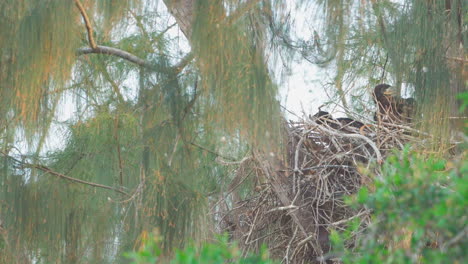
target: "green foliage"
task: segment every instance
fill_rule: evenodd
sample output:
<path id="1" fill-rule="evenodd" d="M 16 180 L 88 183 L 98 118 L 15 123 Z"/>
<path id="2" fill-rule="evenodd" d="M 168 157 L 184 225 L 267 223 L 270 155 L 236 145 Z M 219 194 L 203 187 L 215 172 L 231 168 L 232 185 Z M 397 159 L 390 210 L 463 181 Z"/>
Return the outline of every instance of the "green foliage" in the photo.
<path id="1" fill-rule="evenodd" d="M 12 126 L 25 128 L 26 136 L 30 139 L 35 135 L 46 134 L 61 95 L 72 76 L 73 67 L 76 62 L 76 52 L 78 48 L 88 44 L 81 15 L 73 0 L 31 0 L 19 1 L 6 0 L 0 2 L 0 55 L 0 116 L 1 114 L 0 125 L 4 116 L 15 116 L 4 121 Z M 137 6 L 134 2 L 140 1 L 120 1 L 98 0 L 96 1 L 82 1 L 94 27 L 93 15 L 103 24 L 104 30 L 109 30 L 109 25 L 117 21 L 121 21 L 130 6 Z"/>
<path id="2" fill-rule="evenodd" d="M 452 10 L 447 10 L 442 1 L 408 0 L 401 7 L 393 1 L 317 1 L 320 15 L 312 19 L 324 19 L 324 30 L 295 46 L 289 44 L 292 19 L 285 9 L 287 1 L 198 1 L 190 44 L 196 62 L 179 69 L 171 68 L 185 55 L 179 45 L 188 43 L 166 32 L 172 29 L 170 15 L 154 1 L 121 1 L 103 0 L 81 1 L 89 18 L 97 44 L 118 48 L 131 53 L 152 64 L 151 70 L 145 71 L 125 60 L 108 54 L 77 55 L 77 49 L 89 46 L 83 19 L 73 0 L 2 0 L 0 5 L 0 151 L 11 156 L 25 150 L 14 142 L 25 134 L 36 146 L 34 154 L 20 153 L 15 157 L 30 163 L 45 165 L 56 172 L 78 179 L 105 185 L 129 193 L 129 197 L 107 190 L 67 181 L 44 171 L 21 165 L 9 158 L 3 159 L 0 174 L 0 215 L 4 230 L 0 229 L 0 262 L 39 263 L 61 262 L 115 263 L 148 230 L 157 227 L 164 238 L 157 246 L 165 254 L 175 246 L 181 247 L 189 236 L 196 241 L 210 236 L 213 218 L 207 212 L 209 202 L 220 193 L 231 173 L 217 162 L 218 152 L 235 160 L 245 154 L 246 142 L 278 149 L 279 122 L 281 115 L 277 101 L 277 86 L 271 68 L 278 66 L 268 58 L 281 57 L 288 66 L 293 58 L 290 48 L 297 48 L 304 57 L 316 55 L 315 62 L 325 66 L 338 57 L 331 69 L 338 71 L 334 83 L 338 86 L 346 82 L 351 86 L 366 80 L 371 84 L 383 81 L 414 86 L 425 117 L 437 119 L 433 129 L 448 130 L 446 114 L 453 95 L 452 84 L 460 81 L 459 68 L 446 61 L 449 57 L 459 58 L 454 48 L 460 43 L 458 13 L 468 14 L 461 0 L 452 0 Z M 357 200 L 378 210 L 406 205 L 411 202 L 426 206 L 417 198 L 427 192 L 444 201 L 448 199 L 438 186 L 454 189 L 441 179 L 432 179 L 435 190 L 419 182 L 408 183 L 406 177 L 400 176 L 379 188 L 379 193 L 362 189 Z M 38 156 L 49 128 L 66 104 L 58 101 L 72 95 L 76 102 L 76 114 L 60 126 L 65 130 L 61 149 Z M 225 244 L 214 248 L 207 246 L 207 254 L 242 259 Z M 394 196 L 395 188 L 401 185 L 411 189 L 427 188 L 412 195 L 401 193 L 400 199 L 391 203 L 382 199 Z M 185 259 L 204 254 L 193 247 L 179 256 Z M 389 219 L 420 225 L 387 210 Z M 454 214 L 451 209 L 439 205 L 437 214 Z M 279 55 L 269 49 L 280 45 L 288 46 Z M 423 215 L 424 224 L 437 227 L 429 216 Z M 243 195 L 250 186 L 247 179 L 238 192 Z M 358 99 L 369 93 L 363 90 L 353 98 Z M 425 232 L 414 231 L 415 236 L 427 237 Z M 369 105 L 355 103 L 364 112 Z M 446 239 L 453 231 L 440 235 Z M 344 237 L 351 238 L 354 232 L 350 231 Z M 344 88 L 340 95 L 350 94 Z M 356 230 L 360 223 L 352 222 Z"/>
<path id="3" fill-rule="evenodd" d="M 192 40 L 193 47 L 198 59 L 198 65 L 202 78 L 202 92 L 208 97 L 206 116 L 208 122 L 214 122 L 222 128 L 234 133 L 240 133 L 258 147 L 263 143 L 267 143 L 273 149 L 273 142 L 278 145 L 280 117 L 280 112 L 276 97 L 277 93 L 277 87 L 273 82 L 266 61 L 265 36 L 266 26 L 260 22 L 260 5 L 256 5 L 249 11 L 257 15 L 248 16 L 242 13 L 243 17 L 226 18 L 226 11 L 222 1 L 197 1 L 197 11 Z"/>
<path id="4" fill-rule="evenodd" d="M 120 48 L 132 53 L 154 64 L 155 71 L 144 71 L 127 61 L 113 56 L 92 54 L 75 58 L 76 48 L 89 45 L 80 13 L 72 1 L 45 0 L 40 3 L 25 1 L 25 9 L 17 9 L 19 1 L 1 2 L 0 6 L 15 12 L 23 12 L 21 16 L 13 13 L 0 17 L 1 27 L 8 30 L 0 30 L 0 47 L 14 47 L 14 50 L 0 48 L 0 151 L 10 154 L 18 125 L 23 113 L 34 119 L 34 115 L 40 115 L 39 127 L 48 127 L 52 119 L 57 101 L 66 90 L 75 96 L 77 114 L 59 126 L 65 131 L 61 148 L 42 157 L 25 153 L 20 158 L 29 163 L 45 165 L 53 171 L 73 178 L 103 185 L 124 191 L 130 195 L 124 197 L 118 193 L 64 180 L 43 171 L 22 166 L 6 157 L 0 170 L 0 215 L 9 232 L 1 238 L 0 263 L 20 262 L 28 264 L 33 257 L 37 263 L 64 262 L 114 263 L 121 261 L 121 253 L 129 250 L 146 231 L 157 227 L 165 239 L 159 246 L 166 252 L 183 245 L 187 238 L 198 240 L 208 235 L 212 221 L 207 212 L 209 195 L 216 195 L 229 177 L 226 168 L 215 162 L 219 148 L 236 160 L 241 153 L 238 138 L 229 140 L 220 147 L 215 145 L 224 134 L 214 125 L 199 120 L 206 115 L 204 104 L 208 101 L 197 90 L 198 72 L 189 66 L 185 67 L 183 74 L 176 70 L 159 73 L 157 69 L 166 69 L 174 65 L 174 48 L 179 40 L 171 40 L 165 33 L 168 29 L 153 5 L 145 4 L 142 11 L 133 7 L 135 1 L 91 1 L 85 6 L 92 23 L 97 44 Z M 125 32 L 127 24 L 125 14 L 130 10 L 137 21 L 138 31 Z M 35 110 L 41 100 L 47 101 L 44 114 Z M 20 94 L 25 101 L 16 106 L 16 98 Z M 25 52 L 16 57 L 17 46 Z M 73 79 L 68 83 L 69 75 L 72 65 Z M 13 58 L 21 62 L 10 64 Z M 81 39 L 75 29 L 82 31 Z M 24 25 L 20 32 L 17 24 Z M 60 36 L 62 43 L 55 42 Z M 123 30 L 114 35 L 114 30 Z M 33 132 L 40 130 L 35 126 Z"/>
<path id="5" fill-rule="evenodd" d="M 468 196 L 468 184 L 466 180 L 468 173 L 468 162 L 465 156 L 458 160 L 451 161 L 423 156 L 405 149 L 404 151 L 388 158 L 382 169 L 383 178 L 375 181 L 374 192 L 364 186 L 352 200 L 354 206 L 364 206 L 372 211 L 374 217 L 364 236 L 360 238 L 356 248 L 351 251 L 345 251 L 344 263 L 462 263 L 467 256 L 465 248 L 468 242 L 466 235 Z M 335 231 L 332 236 L 336 251 L 344 250 L 344 242 L 350 238 L 350 234 L 359 230 L 359 225 L 351 225 L 346 232 L 339 234 Z"/>
<path id="6" fill-rule="evenodd" d="M 159 246 L 161 242 L 157 235 L 153 234 L 153 236 L 146 240 L 140 250 L 136 252 L 126 253 L 125 255 L 131 259 L 133 264 L 167 263 L 174 264 L 221 264 L 225 263 L 242 264 L 273 264 L 278 262 L 269 259 L 267 250 L 263 247 L 258 254 L 251 254 L 242 258 L 240 249 L 234 244 L 229 243 L 227 235 L 221 236 L 214 242 L 208 242 L 204 243 L 199 247 L 193 244 L 186 247 L 182 250 L 176 250 L 174 254 L 170 259 L 163 257 L 162 252 Z"/>
<path id="7" fill-rule="evenodd" d="M 13 169 L 14 164 L 9 164 L 7 173 L 1 175 L 9 184 L 0 193 L 2 219 L 9 230 L 12 248 L 7 249 L 12 253 L 25 252 L 46 263 L 59 259 L 64 263 L 71 263 L 78 260 L 103 263 L 113 263 L 120 261 L 121 252 L 129 250 L 137 239 L 149 229 L 157 227 L 165 239 L 159 246 L 167 252 L 175 246 L 181 246 L 187 238 L 199 239 L 204 235 L 211 220 L 207 218 L 207 193 L 218 191 L 218 182 L 222 182 L 227 173 L 221 165 L 213 165 L 216 156 L 203 150 L 187 144 L 178 139 L 179 128 L 174 124 L 161 124 L 148 118 L 145 129 L 145 142 L 141 136 L 138 114 L 131 108 L 120 107 L 119 112 L 103 108 L 88 120 L 71 125 L 67 144 L 63 150 L 47 155 L 48 159 L 36 160 L 42 164 L 46 164 L 52 169 L 73 178 L 115 187 L 126 191 L 129 196 L 62 180 L 39 170 Z M 142 170 L 145 170 L 145 190 L 138 192 L 141 182 Z M 200 140 L 204 146 L 209 146 L 205 138 L 192 136 L 192 140 Z M 109 255 L 108 248 L 113 248 L 115 255 Z M 190 127 L 186 126 L 184 132 L 191 134 Z M 145 165 L 141 160 L 145 154 Z M 92 254 L 84 256 L 86 250 Z"/>
<path id="8" fill-rule="evenodd" d="M 4 115 L 7 123 L 13 123 L 8 117 L 14 116 L 13 120 L 16 121 L 16 126 L 22 125 L 26 128 L 27 136 L 34 135 L 46 131 L 57 102 L 58 95 L 50 92 L 60 87 L 69 79 L 75 56 L 75 51 L 81 43 L 79 37 L 78 26 L 74 21 L 77 15 L 71 7 L 73 0 L 59 1 L 46 0 L 38 1 L 13 1 L 7 0 L 0 3 L 1 12 L 0 17 L 0 105 L 1 124 Z"/>
<path id="9" fill-rule="evenodd" d="M 461 112 L 465 111 L 468 107 L 468 92 L 465 92 L 460 94 L 456 97 L 462 101 L 461 107 L 460 108 L 460 112 Z"/>

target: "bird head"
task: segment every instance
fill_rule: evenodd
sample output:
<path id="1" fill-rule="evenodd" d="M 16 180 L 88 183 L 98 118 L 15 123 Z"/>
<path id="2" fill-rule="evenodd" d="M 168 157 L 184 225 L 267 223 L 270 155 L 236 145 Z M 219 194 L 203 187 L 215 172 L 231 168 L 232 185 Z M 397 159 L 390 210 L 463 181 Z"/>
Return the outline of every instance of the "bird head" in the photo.
<path id="1" fill-rule="evenodd" d="M 375 100 L 378 101 L 382 102 L 382 100 L 389 100 L 383 98 L 391 98 L 396 97 L 397 93 L 396 89 L 393 87 L 387 84 L 379 84 L 374 88 L 374 92 L 373 95 Z"/>
<path id="2" fill-rule="evenodd" d="M 325 106 L 326 105 L 322 105 L 317 109 L 319 110 L 315 115 L 314 113 L 313 118 L 318 119 L 322 118 L 322 119 L 326 118 L 324 119 L 333 119 L 330 113 L 326 111 L 321 110 L 321 108 Z"/>
<path id="3" fill-rule="evenodd" d="M 385 84 L 378 84 L 374 89 L 374 95 L 378 97 L 384 95 L 390 96 L 394 95 L 394 90 L 391 85 Z"/>

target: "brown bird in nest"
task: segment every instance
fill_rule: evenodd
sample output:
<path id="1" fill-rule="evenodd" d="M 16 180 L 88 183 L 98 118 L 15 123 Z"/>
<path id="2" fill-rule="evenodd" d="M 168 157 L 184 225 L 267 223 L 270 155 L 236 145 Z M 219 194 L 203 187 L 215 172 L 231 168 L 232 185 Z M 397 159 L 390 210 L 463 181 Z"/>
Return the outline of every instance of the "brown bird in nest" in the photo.
<path id="1" fill-rule="evenodd" d="M 361 130 L 365 125 L 365 124 L 359 121 L 349 118 L 345 117 L 341 117 L 334 119 L 330 113 L 325 111 L 322 111 L 320 106 L 319 108 L 319 112 L 312 116 L 310 116 L 310 118 L 315 120 L 318 124 L 325 125 L 337 130 L 348 133 L 354 133 L 358 132 L 354 130 L 358 129 Z"/>
<path id="2" fill-rule="evenodd" d="M 364 125 L 365 124 L 361 122 L 350 118 L 344 117 L 337 118 L 337 120 L 340 124 L 341 124 L 343 128 L 349 127 L 353 127 L 359 129 L 361 129 Z"/>
<path id="3" fill-rule="evenodd" d="M 379 84 L 374 88 L 373 97 L 374 101 L 377 106 L 377 110 L 374 116 L 374 121 L 379 122 L 391 122 L 406 123 L 410 123 L 414 114 L 415 104 L 415 100 L 412 98 L 406 98 L 408 99 L 401 98 L 393 87 L 387 84 Z"/>
<path id="4" fill-rule="evenodd" d="M 335 129 L 339 129 L 339 125 L 329 112 L 323 111 L 322 112 L 321 107 L 319 107 L 319 112 L 318 112 L 312 116 L 309 115 L 309 118 L 316 121 L 317 124 L 326 125 L 327 125 Z"/>

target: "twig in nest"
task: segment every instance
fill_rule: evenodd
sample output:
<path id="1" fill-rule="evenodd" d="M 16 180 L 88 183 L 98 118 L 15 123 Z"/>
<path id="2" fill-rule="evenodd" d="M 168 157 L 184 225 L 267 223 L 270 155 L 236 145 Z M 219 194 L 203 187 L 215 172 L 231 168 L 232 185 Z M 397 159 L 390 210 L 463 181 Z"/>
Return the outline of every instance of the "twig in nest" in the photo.
<path id="1" fill-rule="evenodd" d="M 295 239 L 297 234 L 298 228 L 299 227 L 296 227 L 293 235 L 290 240 L 286 249 L 286 251 L 285 255 L 283 259 L 285 260 L 287 264 L 289 263 L 289 253 L 292 243 Z"/>
<path id="2" fill-rule="evenodd" d="M 319 126 L 319 129 L 329 134 L 341 137 L 356 138 L 361 139 L 365 141 L 373 148 L 377 158 L 377 162 L 380 163 L 384 162 L 383 161 L 380 151 L 375 144 L 375 143 L 365 136 L 358 134 L 352 134 L 342 133 L 336 132 L 322 126 Z"/>
<path id="3" fill-rule="evenodd" d="M 363 210 L 365 211 L 361 211 L 361 212 L 346 219 L 342 219 L 342 220 L 331 223 L 329 224 L 331 225 L 335 225 L 335 226 L 351 221 L 351 220 L 369 213 L 371 212 L 367 210 Z"/>
<path id="4" fill-rule="evenodd" d="M 290 206 L 285 206 L 274 208 L 270 210 L 265 213 L 266 214 L 278 211 L 288 210 L 292 209 L 296 209 L 299 207 L 294 205 L 288 205 Z"/>

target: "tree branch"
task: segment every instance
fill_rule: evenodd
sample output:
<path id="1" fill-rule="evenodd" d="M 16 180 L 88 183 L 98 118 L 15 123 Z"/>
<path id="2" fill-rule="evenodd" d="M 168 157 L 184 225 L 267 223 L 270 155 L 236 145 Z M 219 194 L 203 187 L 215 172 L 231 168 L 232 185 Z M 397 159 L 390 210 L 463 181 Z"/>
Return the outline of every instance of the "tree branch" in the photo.
<path id="1" fill-rule="evenodd" d="M 122 50 L 115 48 L 104 46 L 97 45 L 95 48 L 86 47 L 82 48 L 80 48 L 76 51 L 77 55 L 96 54 L 105 54 L 114 56 L 122 58 L 143 67 L 147 68 L 151 68 L 152 65 L 148 62 L 132 54 Z"/>
<path id="2" fill-rule="evenodd" d="M 131 196 L 128 193 L 122 190 L 109 186 L 101 184 L 90 182 L 68 176 L 55 171 L 50 168 L 43 165 L 35 164 L 33 164 L 19 160 L 13 157 L 2 151 L 0 151 L 0 154 L 14 161 L 15 162 L 20 164 L 25 167 L 38 169 L 49 174 L 53 175 L 66 180 L 91 186 L 98 188 L 100 188 L 114 191 L 127 196 Z"/>
<path id="3" fill-rule="evenodd" d="M 172 15 L 175 19 L 179 27 L 189 42 L 191 41 L 192 34 L 193 28 L 193 23 L 195 16 L 195 1 L 191 0 L 179 0 L 175 1 L 171 0 L 163 0 L 168 10 Z"/>
<path id="4" fill-rule="evenodd" d="M 169 11 L 175 19 L 179 27 L 189 41 L 190 43 L 192 39 L 193 27 L 193 23 L 196 18 L 196 1 L 190 0 L 179 0 L 175 1 L 167 0 L 162 0 L 165 4 Z M 241 4 L 240 4 L 236 10 L 228 17 L 220 23 L 225 25 L 229 25 L 233 23 L 243 15 L 247 12 L 251 10 L 261 0 L 249 0 Z"/>
<path id="5" fill-rule="evenodd" d="M 92 26 L 83 6 L 79 0 L 75 0 L 75 3 L 81 14 L 85 23 L 86 28 L 88 35 L 88 39 L 90 47 L 79 48 L 76 52 L 77 56 L 88 54 L 106 54 L 116 56 L 122 58 L 138 65 L 152 70 L 156 70 L 153 64 L 138 57 L 126 51 L 115 48 L 104 46 L 97 45 L 94 39 Z M 172 68 L 167 69 L 167 71 L 163 69 L 159 69 L 157 70 L 163 72 L 169 72 L 175 69 L 177 73 L 181 71 L 193 58 L 193 54 L 189 53 L 186 57 L 183 58 L 179 64 Z"/>
<path id="6" fill-rule="evenodd" d="M 189 63 L 193 60 L 194 56 L 192 52 L 189 52 L 188 54 L 179 61 L 179 63 L 178 63 L 172 67 L 170 68 L 174 70 L 175 70 L 176 74 L 180 73 Z"/>
<path id="7" fill-rule="evenodd" d="M 468 59 L 461 58 L 455 57 L 450 57 L 446 56 L 445 58 L 447 59 L 456 61 L 462 63 L 466 64 L 468 63 Z"/>
<path id="8" fill-rule="evenodd" d="M 131 196 L 126 192 L 121 190 L 113 187 L 101 184 L 86 181 L 68 176 L 65 175 L 55 171 L 45 166 L 41 165 L 24 163 L 25 166 L 41 170 L 52 175 L 59 177 L 66 180 L 91 186 L 99 188 L 111 190 L 127 196 Z"/>
<path id="9" fill-rule="evenodd" d="M 84 20 L 86 28 L 88 35 L 88 40 L 90 45 L 92 49 L 96 49 L 97 47 L 96 43 L 93 37 L 93 29 L 92 29 L 90 21 L 85 11 L 83 6 L 79 0 L 75 0 L 75 3 L 81 14 Z"/>
<path id="10" fill-rule="evenodd" d="M 118 57 L 124 59 L 137 65 L 146 68 L 150 70 L 164 73 L 168 73 L 174 70 L 178 73 L 194 58 L 193 54 L 191 52 L 186 55 L 179 63 L 172 67 L 166 68 L 156 68 L 153 64 L 130 53 L 126 51 L 116 48 L 105 46 L 98 45 L 95 49 L 88 47 L 79 48 L 76 52 L 78 56 L 82 55 L 91 54 L 104 54 Z"/>

